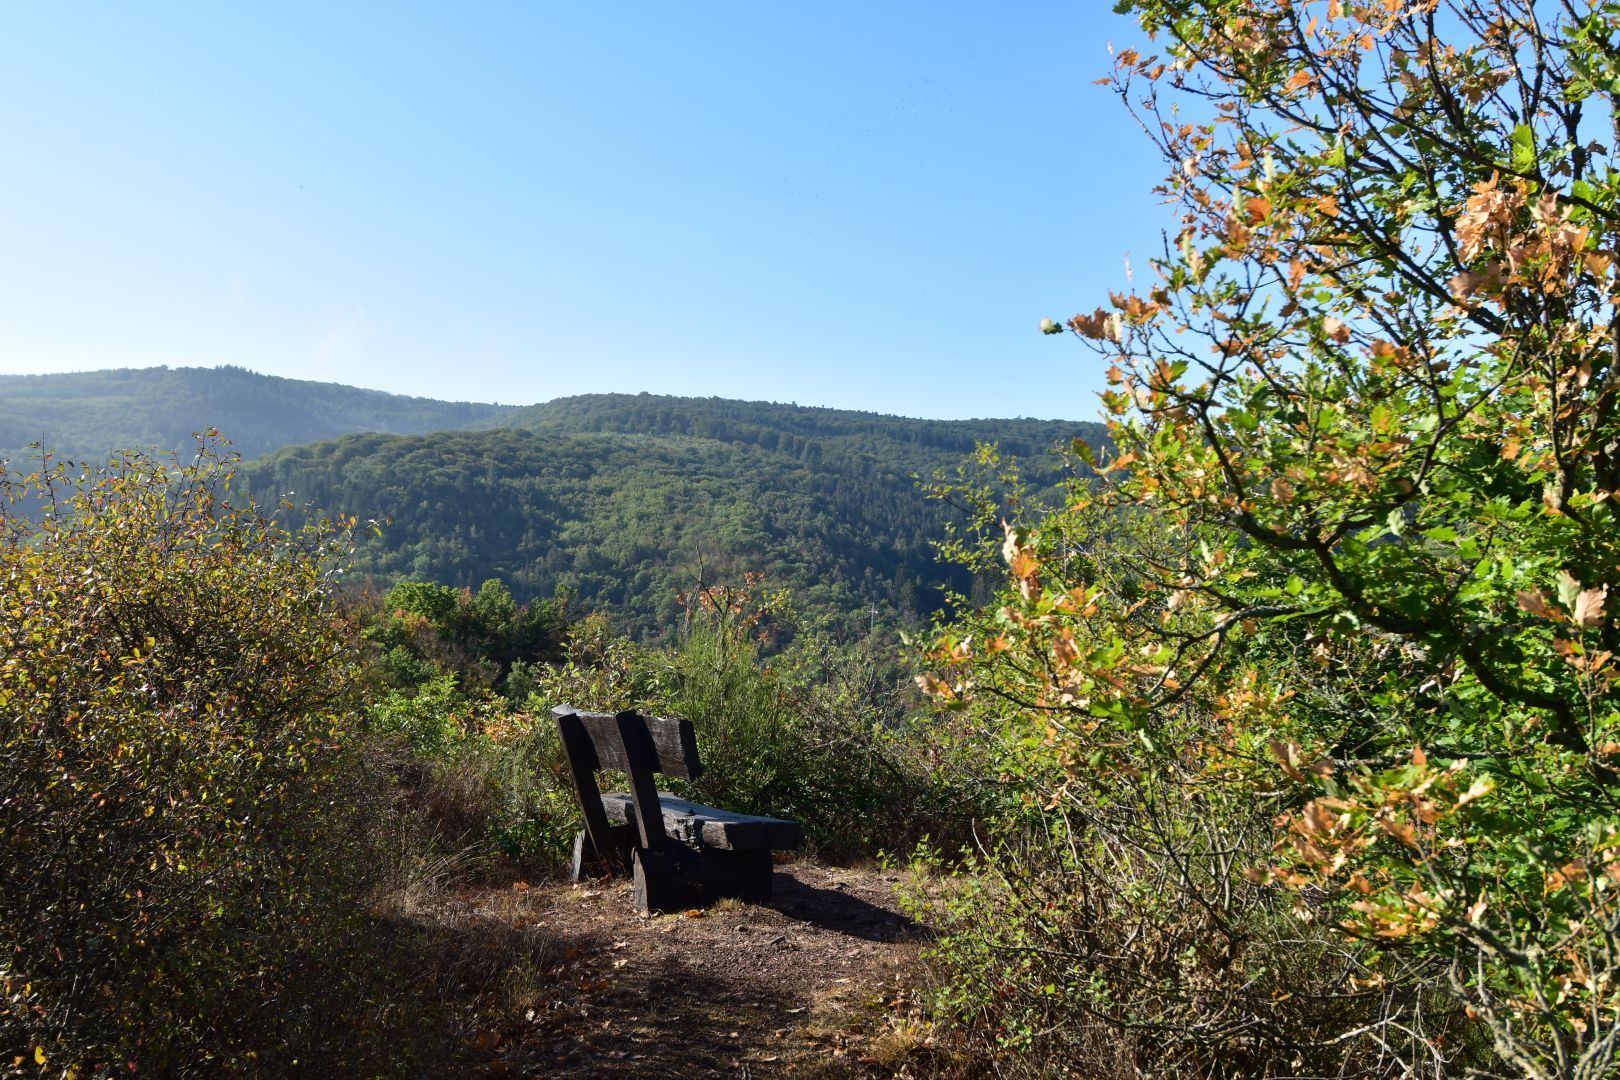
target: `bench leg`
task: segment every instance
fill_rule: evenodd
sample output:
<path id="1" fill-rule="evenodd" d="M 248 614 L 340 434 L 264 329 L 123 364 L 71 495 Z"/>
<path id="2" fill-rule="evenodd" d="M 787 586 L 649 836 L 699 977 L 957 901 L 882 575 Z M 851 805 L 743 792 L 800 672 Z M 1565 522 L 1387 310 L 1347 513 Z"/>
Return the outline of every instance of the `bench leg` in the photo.
<path id="1" fill-rule="evenodd" d="M 655 850 L 635 849 L 632 862 L 633 896 L 636 909 L 644 914 L 676 912 L 699 906 L 704 901 L 703 870 L 697 854 L 681 845 L 672 844 Z"/>
<path id="2" fill-rule="evenodd" d="M 704 891 L 712 899 L 728 897 L 758 904 L 768 903 L 772 894 L 773 864 L 770 850 L 734 851 L 719 849 L 704 849 L 701 853 Z"/>
<path id="3" fill-rule="evenodd" d="M 605 876 L 628 875 L 630 871 L 630 853 L 634 845 L 634 831 L 625 825 L 611 828 L 610 835 L 614 848 L 604 855 L 597 852 L 585 830 L 580 830 L 575 837 L 571 867 L 571 880 L 578 882 L 590 876 Z"/>

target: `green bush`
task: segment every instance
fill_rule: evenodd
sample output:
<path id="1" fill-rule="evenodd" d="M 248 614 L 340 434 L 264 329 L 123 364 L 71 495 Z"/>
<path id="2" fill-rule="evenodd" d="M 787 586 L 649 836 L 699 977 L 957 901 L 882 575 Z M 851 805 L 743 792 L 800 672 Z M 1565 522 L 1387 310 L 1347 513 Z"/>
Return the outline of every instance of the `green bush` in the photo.
<path id="1" fill-rule="evenodd" d="M 475 592 L 422 581 L 399 581 L 380 599 L 369 593 L 350 598 L 351 613 L 364 627 L 363 635 L 377 646 L 381 680 L 393 688 L 411 689 L 438 675 L 457 675 L 464 689 L 500 688 L 518 702 L 530 678 L 524 673 L 536 663 L 557 659 L 568 619 L 562 602 L 516 603 L 504 583 L 491 578 Z M 520 673 L 517 687 L 506 683 L 514 669 Z"/>
<path id="2" fill-rule="evenodd" d="M 352 954 L 368 930 L 367 900 L 374 868 L 363 818 L 374 806 L 357 760 L 355 654 L 331 598 L 346 535 L 316 525 L 290 535 L 250 504 L 232 501 L 230 464 L 205 445 L 189 465 L 131 455 L 75 476 L 51 465 L 30 477 L 0 477 L 4 506 L 32 504 L 34 517 L 0 507 L 0 1057 L 69 1067 L 203 1074 L 286 1071 L 297 1060 L 333 1071 L 374 1067 L 396 1051 L 365 984 L 375 973 Z"/>
<path id="3" fill-rule="evenodd" d="M 425 835 L 418 841 L 436 857 L 453 859 L 467 874 L 489 873 L 499 868 L 501 861 L 530 870 L 555 872 L 567 863 L 580 816 L 550 717 L 536 717 L 486 689 L 467 694 L 454 675 L 439 675 L 413 689 L 391 689 L 366 708 L 370 737 L 394 749 L 393 764 L 405 808 Z"/>
<path id="4" fill-rule="evenodd" d="M 367 708 L 371 729 L 380 734 L 397 738 L 418 758 L 429 760 L 454 758 L 470 734 L 454 712 L 462 701 L 454 675 L 441 675 L 427 680 L 413 691 L 393 690 Z"/>

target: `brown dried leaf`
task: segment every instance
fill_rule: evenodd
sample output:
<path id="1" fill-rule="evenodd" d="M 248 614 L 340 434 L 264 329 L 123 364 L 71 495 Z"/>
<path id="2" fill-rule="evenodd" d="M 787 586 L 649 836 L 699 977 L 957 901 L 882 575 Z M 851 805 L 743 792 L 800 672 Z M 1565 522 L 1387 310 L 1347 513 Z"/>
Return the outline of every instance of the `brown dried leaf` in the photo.
<path id="1" fill-rule="evenodd" d="M 1304 775 L 1297 765 L 1300 755 L 1300 749 L 1296 744 L 1272 739 L 1269 743 L 1269 749 L 1286 775 L 1291 779 L 1298 781 L 1304 781 Z"/>
<path id="2" fill-rule="evenodd" d="M 1564 616 L 1552 603 L 1550 598 L 1541 588 L 1532 590 L 1520 590 L 1517 594 L 1518 605 L 1530 614 L 1555 621 L 1562 621 Z"/>
<path id="3" fill-rule="evenodd" d="M 1412 848 L 1417 846 L 1416 834 L 1412 826 L 1404 822 L 1388 817 L 1380 817 L 1376 821 L 1383 830 Z"/>
<path id="4" fill-rule="evenodd" d="M 1324 318 L 1322 325 L 1323 333 L 1335 342 L 1342 344 L 1349 343 L 1351 336 L 1351 331 L 1347 324 L 1337 318 L 1329 316 Z"/>
<path id="5" fill-rule="evenodd" d="M 1573 616 L 1576 623 L 1584 627 L 1590 627 L 1599 624 L 1603 618 L 1607 589 L 1605 585 L 1603 588 L 1585 590 L 1580 593 L 1574 606 Z"/>

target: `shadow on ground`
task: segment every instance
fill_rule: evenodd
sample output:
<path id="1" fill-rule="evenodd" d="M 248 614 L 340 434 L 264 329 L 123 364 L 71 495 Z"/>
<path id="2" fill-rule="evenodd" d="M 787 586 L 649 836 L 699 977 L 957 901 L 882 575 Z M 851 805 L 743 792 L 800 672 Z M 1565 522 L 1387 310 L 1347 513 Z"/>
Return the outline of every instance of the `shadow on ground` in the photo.
<path id="1" fill-rule="evenodd" d="M 831 888 L 818 887 L 799 880 L 789 873 L 777 872 L 773 879 L 773 898 L 770 906 L 789 918 L 827 930 L 875 942 L 888 942 L 918 940 L 927 936 L 925 928 L 908 917 L 890 908 L 877 905 L 856 895 L 845 886 L 836 885 Z"/>
<path id="2" fill-rule="evenodd" d="M 725 972 L 699 973 L 678 959 L 665 958 L 634 971 L 624 969 L 612 989 L 577 997 L 556 1026 L 503 1062 L 505 1070 L 519 1075 L 594 1078 L 647 1077 L 694 1078 L 777 1075 L 770 1067 L 780 1056 L 769 1053 L 769 1040 L 785 1038 L 792 1030 L 791 1002 L 782 1002 L 778 989 Z"/>

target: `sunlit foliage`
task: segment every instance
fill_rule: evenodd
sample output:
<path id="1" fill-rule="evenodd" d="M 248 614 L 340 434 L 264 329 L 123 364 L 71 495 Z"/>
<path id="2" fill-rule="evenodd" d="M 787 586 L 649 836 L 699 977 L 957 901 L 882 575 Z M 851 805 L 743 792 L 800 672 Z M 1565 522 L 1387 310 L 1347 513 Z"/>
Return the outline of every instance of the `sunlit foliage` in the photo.
<path id="1" fill-rule="evenodd" d="M 127 455 L 100 469 L 72 472 L 51 463 L 32 475 L 0 477 L 6 507 L 27 496 L 41 512 L 24 516 L 0 508 L 0 1053 L 67 1068 L 172 1069 L 274 1070 L 317 1050 L 333 1029 L 357 1023 L 366 1003 L 342 998 L 350 975 L 344 934 L 365 911 L 343 824 L 356 808 L 341 783 L 356 705 L 352 642 L 336 623 L 334 559 L 348 548 L 344 531 L 314 525 L 291 535 L 232 492 L 230 465 L 205 444 L 189 463 Z"/>
<path id="2" fill-rule="evenodd" d="M 1112 84 L 1163 152 L 1170 170 L 1162 191 L 1180 216 L 1147 284 L 1065 324 L 1109 364 L 1106 404 L 1117 448 L 1100 501 L 1117 513 L 1151 514 L 1163 540 L 1136 552 L 1131 590 L 1065 571 L 1061 521 L 1009 526 L 1003 551 L 1014 584 L 987 631 L 942 640 L 929 687 L 938 702 L 959 707 L 1005 685 L 993 672 L 1021 671 L 1016 698 L 1000 692 L 1000 718 L 1047 771 L 1051 813 L 1069 811 L 1095 837 L 1097 792 L 1119 784 L 1174 783 L 1164 797 L 1280 810 L 1263 855 L 1243 845 L 1251 882 L 1213 881 L 1199 895 L 1279 897 L 1305 926 L 1328 925 L 1357 956 L 1341 986 L 1390 994 L 1382 1020 L 1358 1032 L 1407 1068 L 1436 1073 L 1479 1063 L 1474 1036 L 1424 1031 L 1393 978 L 1450 995 L 1492 1047 L 1498 1068 L 1530 1076 L 1607 1075 L 1620 1031 L 1620 885 L 1620 710 L 1615 690 L 1620 542 L 1612 505 L 1620 487 L 1620 338 L 1614 322 L 1615 240 L 1620 233 L 1613 124 L 1620 87 L 1620 8 L 1608 3 L 1249 0 L 1126 0 L 1152 44 L 1119 52 Z M 1133 856 L 1150 864 L 1183 849 L 1168 844 Z"/>

